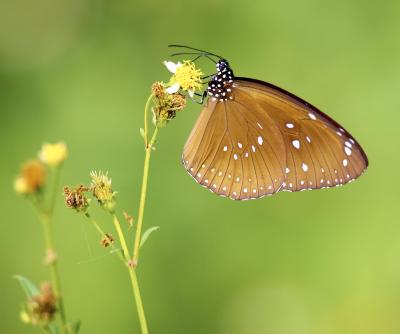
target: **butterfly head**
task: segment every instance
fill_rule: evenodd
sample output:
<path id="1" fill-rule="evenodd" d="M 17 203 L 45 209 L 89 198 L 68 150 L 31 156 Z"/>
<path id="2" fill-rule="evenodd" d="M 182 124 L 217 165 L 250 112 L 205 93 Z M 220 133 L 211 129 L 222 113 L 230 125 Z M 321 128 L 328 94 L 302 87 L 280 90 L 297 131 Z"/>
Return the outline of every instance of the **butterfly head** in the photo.
<path id="1" fill-rule="evenodd" d="M 230 68 L 228 61 L 224 59 L 220 59 L 216 64 L 216 69 L 217 67 L 218 72 L 224 72 L 231 69 Z"/>

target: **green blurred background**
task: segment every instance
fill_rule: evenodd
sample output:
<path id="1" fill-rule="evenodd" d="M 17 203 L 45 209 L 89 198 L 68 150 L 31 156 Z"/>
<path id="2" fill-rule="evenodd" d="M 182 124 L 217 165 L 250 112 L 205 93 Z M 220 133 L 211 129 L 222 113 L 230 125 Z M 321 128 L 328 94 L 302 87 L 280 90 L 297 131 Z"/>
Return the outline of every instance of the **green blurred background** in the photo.
<path id="1" fill-rule="evenodd" d="M 0 73 L 1 221 L 0 332 L 10 334 L 38 333 L 36 329 L 19 322 L 19 312 L 24 296 L 12 275 L 18 273 L 29 277 L 37 282 L 47 279 L 47 270 L 41 265 L 44 251 L 41 227 L 29 202 L 13 193 L 13 180 L 22 161 L 36 156 L 42 142 L 64 140 L 68 145 L 70 154 L 64 169 L 61 183 L 71 185 L 88 182 L 88 172 L 93 169 L 108 170 L 112 176 L 120 207 L 136 215 L 144 152 L 139 130 L 142 125 L 142 110 L 152 82 L 170 77 L 162 63 L 170 53 L 166 46 L 170 43 L 184 43 L 227 56 L 237 75 L 258 78 L 283 87 L 310 101 L 345 126 L 362 144 L 370 159 L 370 169 L 358 181 L 342 188 L 298 193 L 284 193 L 257 201 L 237 202 L 217 197 L 197 185 L 180 165 L 181 150 L 201 107 L 193 103 L 162 132 L 152 161 L 145 226 L 161 225 L 143 249 L 139 275 L 151 333 L 286 334 L 368 334 L 400 332 L 400 249 L 398 153 L 399 135 L 400 39 L 400 3 L 396 1 L 263 1 L 164 1 L 0 0 Z M 96 233 L 82 217 L 65 208 L 61 196 L 57 200 L 55 232 L 68 317 L 83 319 L 82 333 L 140 333 L 127 274 L 115 257 L 104 255 Z M 95 211 L 105 229 L 113 230 L 101 212 Z M 204 68 L 211 72 L 212 66 L 204 62 Z"/>

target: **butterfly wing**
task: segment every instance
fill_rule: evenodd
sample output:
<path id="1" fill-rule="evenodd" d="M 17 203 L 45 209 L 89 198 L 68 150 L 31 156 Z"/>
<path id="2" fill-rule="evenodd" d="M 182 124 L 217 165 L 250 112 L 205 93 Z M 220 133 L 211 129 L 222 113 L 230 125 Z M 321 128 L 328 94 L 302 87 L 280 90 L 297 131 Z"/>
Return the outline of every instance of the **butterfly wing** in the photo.
<path id="1" fill-rule="evenodd" d="M 196 123 L 185 146 L 183 154 L 183 162 L 189 173 L 201 184 L 217 194 L 235 199 L 244 199 L 257 198 L 283 190 L 296 191 L 342 185 L 356 178 L 364 171 L 368 164 L 367 158 L 361 147 L 344 128 L 311 105 L 297 97 L 277 87 L 257 80 L 242 78 L 235 78 L 232 88 L 232 100 L 222 102 L 209 100 Z"/>

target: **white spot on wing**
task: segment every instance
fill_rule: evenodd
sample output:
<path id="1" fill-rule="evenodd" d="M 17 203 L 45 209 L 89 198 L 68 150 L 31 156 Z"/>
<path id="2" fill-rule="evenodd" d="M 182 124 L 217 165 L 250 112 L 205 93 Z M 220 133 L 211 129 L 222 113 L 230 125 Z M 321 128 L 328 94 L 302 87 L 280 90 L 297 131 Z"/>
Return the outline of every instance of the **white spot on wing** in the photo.
<path id="1" fill-rule="evenodd" d="M 304 172 L 307 172 L 308 170 L 308 168 L 307 164 L 303 163 L 302 164 L 302 168 Z"/>
<path id="2" fill-rule="evenodd" d="M 314 114 L 310 112 L 309 115 L 309 116 L 312 120 L 316 120 L 317 119 L 315 115 L 316 114 Z"/>
<path id="3" fill-rule="evenodd" d="M 294 140 L 293 139 L 292 144 L 296 149 L 299 149 L 300 147 L 300 141 L 298 140 Z"/>
<path id="4" fill-rule="evenodd" d="M 259 145 L 262 145 L 263 143 L 263 138 L 260 136 L 258 136 L 258 141 Z"/>
<path id="5" fill-rule="evenodd" d="M 294 128 L 294 124 L 290 123 L 287 123 L 286 126 L 288 128 Z"/>

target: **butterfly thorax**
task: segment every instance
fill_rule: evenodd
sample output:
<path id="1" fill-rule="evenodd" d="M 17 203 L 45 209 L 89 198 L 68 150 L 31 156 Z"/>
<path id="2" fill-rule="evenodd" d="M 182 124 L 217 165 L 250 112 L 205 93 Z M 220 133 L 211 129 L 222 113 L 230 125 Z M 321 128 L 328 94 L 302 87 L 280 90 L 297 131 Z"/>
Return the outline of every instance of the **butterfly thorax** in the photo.
<path id="1" fill-rule="evenodd" d="M 232 92 L 232 85 L 234 77 L 233 72 L 229 65 L 229 63 L 225 60 L 221 60 L 217 62 L 216 67 L 218 72 L 214 75 L 208 83 L 208 89 L 207 87 L 208 95 L 215 101 L 219 100 L 220 102 L 226 101 L 229 99 L 233 99 L 231 92 Z"/>

